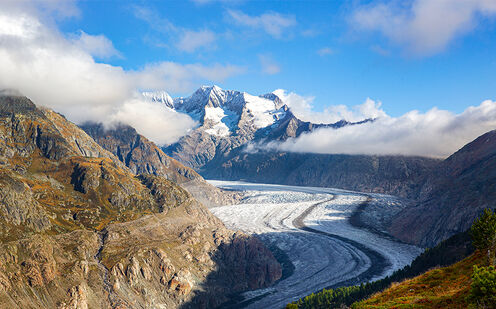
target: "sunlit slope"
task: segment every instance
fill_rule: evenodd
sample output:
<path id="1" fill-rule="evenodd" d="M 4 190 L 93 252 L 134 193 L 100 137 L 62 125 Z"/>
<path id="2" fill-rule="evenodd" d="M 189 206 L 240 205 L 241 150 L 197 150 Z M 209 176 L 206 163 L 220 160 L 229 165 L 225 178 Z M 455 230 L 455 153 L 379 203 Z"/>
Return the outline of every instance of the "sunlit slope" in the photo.
<path id="1" fill-rule="evenodd" d="M 482 254 L 476 253 L 457 263 L 447 267 L 433 269 L 419 276 L 393 285 L 384 291 L 376 294 L 366 300 L 353 304 L 351 307 L 356 309 L 361 308 L 467 308 L 468 304 L 465 300 L 469 293 L 473 266 L 476 265 L 484 264 Z"/>

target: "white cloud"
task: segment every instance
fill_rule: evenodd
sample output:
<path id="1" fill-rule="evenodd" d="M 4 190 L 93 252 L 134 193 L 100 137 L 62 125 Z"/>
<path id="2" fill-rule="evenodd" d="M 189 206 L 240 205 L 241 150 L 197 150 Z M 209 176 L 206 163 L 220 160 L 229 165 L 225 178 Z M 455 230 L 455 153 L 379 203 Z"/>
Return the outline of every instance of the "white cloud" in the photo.
<path id="1" fill-rule="evenodd" d="M 368 98 L 363 104 L 352 107 L 351 109 L 344 105 L 333 105 L 320 112 L 313 111 L 313 102 L 316 97 L 310 96 L 302 96 L 293 92 L 289 93 L 282 89 L 278 89 L 273 92 L 287 105 L 296 117 L 304 121 L 309 121 L 315 123 L 334 123 L 342 120 L 346 120 L 352 122 L 357 122 L 366 119 L 373 119 L 386 116 L 386 113 L 381 108 L 381 103 L 372 100 Z"/>
<path id="2" fill-rule="evenodd" d="M 201 64 L 180 64 L 173 62 L 161 62 L 158 63 L 146 65 L 142 72 L 136 72 L 135 76 L 142 88 L 153 89 L 164 89 L 170 92 L 185 92 L 191 90 L 199 81 L 204 80 L 220 82 L 232 76 L 243 73 L 245 68 L 233 65 L 227 65 L 215 64 L 208 66 Z"/>
<path id="3" fill-rule="evenodd" d="M 259 59 L 262 70 L 262 72 L 269 75 L 273 75 L 279 73 L 281 70 L 280 66 L 268 55 L 259 55 Z"/>
<path id="4" fill-rule="evenodd" d="M 380 115 L 374 122 L 344 127 L 339 129 L 322 128 L 296 138 L 280 143 L 272 143 L 267 147 L 284 151 L 335 154 L 350 154 L 411 155 L 441 157 L 446 157 L 459 149 L 467 143 L 486 132 L 496 128 L 496 102 L 488 100 L 477 106 L 468 107 L 464 112 L 457 114 L 434 108 L 425 113 L 414 111 L 409 112 L 399 117 L 391 117 L 385 114 Z M 377 105 L 369 100 L 358 110 L 365 115 L 372 115 L 377 112 Z"/>
<path id="5" fill-rule="evenodd" d="M 180 39 L 176 44 L 177 48 L 180 50 L 188 52 L 193 52 L 197 49 L 201 47 L 212 47 L 212 45 L 216 40 L 216 34 L 209 30 L 192 31 L 190 30 L 186 30 L 182 32 Z"/>
<path id="6" fill-rule="evenodd" d="M 118 57 L 122 57 L 119 51 L 117 51 L 110 40 L 103 35 L 90 35 L 84 32 L 85 31 L 80 31 L 80 35 L 73 42 L 83 50 L 87 52 L 91 55 L 95 57 L 102 58 L 109 58 L 114 56 Z"/>
<path id="7" fill-rule="evenodd" d="M 477 21 L 483 16 L 496 16 L 496 1 L 492 0 L 414 0 L 409 2 L 399 1 L 393 1 L 377 4 L 371 4 L 358 7 L 351 16 L 351 24 L 357 29 L 378 31 L 393 42 L 402 46 L 410 53 L 422 56 L 428 56 L 443 51 L 455 38 L 472 30 L 477 26 Z"/>
<path id="8" fill-rule="evenodd" d="M 138 89 L 163 89 L 171 92 L 192 90 L 198 84 L 209 82 L 218 82 L 241 72 L 241 68 L 231 65 L 214 64 L 209 66 L 198 64 L 182 64 L 170 62 L 162 62 L 146 65 L 143 69 L 136 71 L 128 71 L 120 67 L 94 61 L 92 54 L 109 55 L 108 42 L 103 44 L 103 49 L 95 48 L 82 47 L 80 41 L 65 37 L 54 26 L 53 22 L 44 20 L 30 11 L 31 6 L 27 10 L 7 9 L 0 11 L 0 88 L 14 88 L 31 98 L 35 103 L 49 107 L 64 114 L 72 121 L 80 123 L 88 120 L 106 122 L 115 115 L 119 115 L 118 119 L 130 119 L 123 116 L 123 112 L 132 111 L 128 104 Z M 153 131 L 148 129 L 156 125 L 156 132 L 163 134 L 161 140 L 178 134 L 169 130 L 163 130 L 164 124 L 150 122 L 146 132 L 139 132 L 145 135 L 154 135 Z M 136 121 L 147 121 L 147 119 L 137 119 Z"/>
<path id="9" fill-rule="evenodd" d="M 124 102 L 124 103 L 115 114 L 111 115 L 108 126 L 119 123 L 125 123 L 135 128 L 140 133 L 160 145 L 166 144 L 170 144 L 178 140 L 182 136 L 186 135 L 197 123 L 191 118 L 185 114 L 176 112 L 154 102 L 147 101 L 142 97 L 137 95 L 134 97 Z"/>
<path id="10" fill-rule="evenodd" d="M 296 20 L 294 16 L 290 15 L 284 15 L 279 13 L 273 12 L 265 13 L 259 16 L 251 16 L 239 11 L 232 10 L 228 10 L 227 13 L 230 18 L 237 24 L 243 26 L 255 29 L 262 29 L 270 35 L 275 38 L 279 39 L 283 39 L 285 37 L 283 35 L 285 30 L 296 25 Z"/>
<path id="11" fill-rule="evenodd" d="M 321 56 L 325 56 L 333 54 L 334 52 L 331 48 L 327 47 L 325 47 L 320 49 L 316 52 Z"/>

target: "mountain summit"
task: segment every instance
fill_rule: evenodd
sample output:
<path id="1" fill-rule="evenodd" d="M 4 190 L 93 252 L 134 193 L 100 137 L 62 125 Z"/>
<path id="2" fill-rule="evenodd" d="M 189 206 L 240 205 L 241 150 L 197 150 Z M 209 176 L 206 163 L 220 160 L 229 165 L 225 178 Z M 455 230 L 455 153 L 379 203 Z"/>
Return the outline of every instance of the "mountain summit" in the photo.
<path id="1" fill-rule="evenodd" d="M 164 151 L 184 164 L 200 171 L 207 164 L 213 160 L 227 156 L 234 149 L 241 150 L 251 142 L 261 144 L 274 140 L 284 140 L 291 137 L 296 137 L 305 132 L 309 132 L 319 127 L 331 127 L 338 128 L 346 125 L 353 124 L 343 120 L 333 124 L 316 124 L 299 120 L 292 112 L 289 106 L 278 96 L 274 92 L 257 96 L 234 90 L 225 90 L 215 86 L 203 86 L 197 90 L 189 97 L 172 99 L 166 92 L 146 92 L 142 94 L 148 101 L 160 103 L 177 112 L 188 114 L 200 124 L 187 135 L 174 144 L 164 147 Z"/>

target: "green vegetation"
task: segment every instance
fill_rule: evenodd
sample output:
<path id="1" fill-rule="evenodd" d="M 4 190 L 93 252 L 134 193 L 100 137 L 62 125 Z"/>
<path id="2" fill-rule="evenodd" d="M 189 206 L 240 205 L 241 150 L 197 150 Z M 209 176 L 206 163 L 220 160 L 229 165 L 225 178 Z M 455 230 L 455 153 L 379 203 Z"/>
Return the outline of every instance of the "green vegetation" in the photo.
<path id="1" fill-rule="evenodd" d="M 484 267 L 479 267 L 476 265 L 474 265 L 473 270 L 471 287 L 469 297 L 467 297 L 467 301 L 475 308 L 496 308 L 496 271 L 494 266 Z"/>
<path id="2" fill-rule="evenodd" d="M 411 279 L 406 280 L 400 283 L 394 283 L 387 289 L 379 293 L 375 294 L 366 300 L 355 303 L 351 306 L 353 309 L 372 308 L 444 308 L 467 308 L 469 305 L 466 300 L 470 290 L 472 267 L 484 260 L 484 256 L 478 252 L 457 263 L 447 267 L 433 269 Z"/>
<path id="3" fill-rule="evenodd" d="M 366 298 L 389 287 L 392 283 L 402 281 L 408 278 L 414 277 L 434 267 L 450 265 L 470 255 L 473 251 L 468 232 L 455 235 L 431 249 L 427 249 L 410 264 L 402 269 L 395 272 L 389 277 L 369 283 L 363 284 L 358 286 L 344 287 L 333 289 L 325 289 L 317 294 L 312 294 L 286 306 L 287 309 L 292 308 L 338 308 L 343 305 L 349 306 L 356 302 Z"/>
<path id="4" fill-rule="evenodd" d="M 475 220 L 470 230 L 470 234 L 472 238 L 473 244 L 479 250 L 487 252 L 488 264 L 496 265 L 495 257 L 496 245 L 496 213 L 488 209 L 485 209 L 481 216 Z"/>

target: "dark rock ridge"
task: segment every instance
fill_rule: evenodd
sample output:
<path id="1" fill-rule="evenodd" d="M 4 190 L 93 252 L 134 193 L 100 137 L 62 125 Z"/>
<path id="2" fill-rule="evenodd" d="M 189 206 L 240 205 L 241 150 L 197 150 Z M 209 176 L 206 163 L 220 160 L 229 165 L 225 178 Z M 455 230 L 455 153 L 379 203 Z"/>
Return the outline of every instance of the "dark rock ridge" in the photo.
<path id="1" fill-rule="evenodd" d="M 210 308 L 228 300 L 227 295 L 249 289 L 266 287 L 281 277 L 281 268 L 268 249 L 256 238 L 228 230 L 209 210 L 178 185 L 164 177 L 153 175 L 136 175 L 111 153 L 100 146 L 81 129 L 51 110 L 38 108 L 26 97 L 0 95 L 0 308 L 175 308 L 179 307 Z"/>
<path id="2" fill-rule="evenodd" d="M 417 188 L 418 196 L 418 202 L 412 207 L 404 209 L 393 221 L 389 230 L 395 236 L 405 241 L 425 246 L 432 246 L 454 234 L 467 230 L 475 219 L 484 208 L 496 209 L 496 131 L 490 131 L 471 142 L 442 162 L 430 173 L 424 176 Z"/>
<path id="3" fill-rule="evenodd" d="M 101 146 L 115 155 L 135 174 L 150 174 L 164 177 L 180 185 L 187 190 L 196 198 L 201 202 L 208 206 L 222 205 L 235 203 L 237 197 L 232 193 L 225 192 L 209 184 L 196 172 L 192 169 L 183 165 L 176 160 L 168 156 L 158 147 L 152 142 L 147 139 L 130 126 L 122 124 L 117 125 L 113 128 L 105 129 L 102 124 L 91 123 L 81 124 L 81 128 L 97 142 Z"/>

